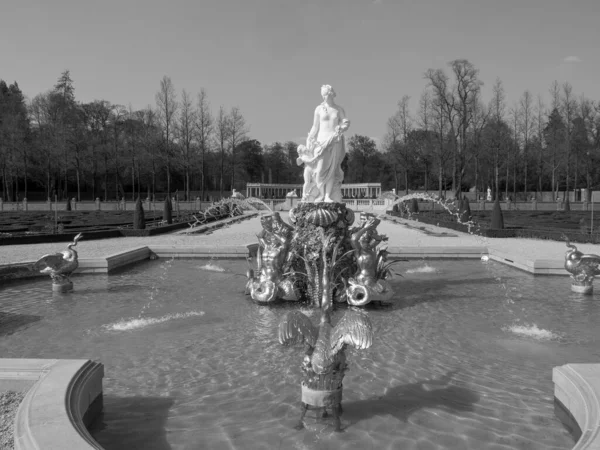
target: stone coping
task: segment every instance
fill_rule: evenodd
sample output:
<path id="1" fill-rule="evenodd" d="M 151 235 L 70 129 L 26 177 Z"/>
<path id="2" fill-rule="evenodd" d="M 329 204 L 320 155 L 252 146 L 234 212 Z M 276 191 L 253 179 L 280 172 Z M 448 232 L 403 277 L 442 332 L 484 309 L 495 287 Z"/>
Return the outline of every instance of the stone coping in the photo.
<path id="1" fill-rule="evenodd" d="M 102 379 L 104 375 L 103 365 L 89 360 L 47 359 L 0 359 L 0 388 L 6 388 L 18 381 L 31 384 L 17 411 L 14 427 L 14 450 L 63 450 L 68 449 L 87 450 L 103 448 L 90 436 L 87 428 L 102 410 Z"/>
<path id="2" fill-rule="evenodd" d="M 600 364 L 568 364 L 553 368 L 553 380 L 555 388 L 554 395 L 559 410 L 563 410 L 564 414 L 560 414 L 563 421 L 572 429 L 575 436 L 578 441 L 572 450 L 595 449 L 600 449 Z"/>
<path id="3" fill-rule="evenodd" d="M 136 263 L 157 257 L 164 258 L 181 258 L 198 259 L 221 258 L 245 258 L 248 254 L 247 246 L 206 246 L 150 245 L 127 249 L 104 257 L 79 259 L 79 266 L 75 273 L 109 273 L 117 269 Z M 539 259 L 535 260 L 525 259 L 521 256 L 516 256 L 507 251 L 490 250 L 483 246 L 429 247 L 420 246 L 412 247 L 403 247 L 389 246 L 389 258 L 410 259 L 478 259 L 486 255 L 493 260 L 535 275 L 556 275 L 567 276 L 571 275 L 564 269 L 564 259 Z M 16 279 L 49 276 L 28 270 L 34 261 L 15 264 L 0 265 L 0 282 L 4 279 Z"/>

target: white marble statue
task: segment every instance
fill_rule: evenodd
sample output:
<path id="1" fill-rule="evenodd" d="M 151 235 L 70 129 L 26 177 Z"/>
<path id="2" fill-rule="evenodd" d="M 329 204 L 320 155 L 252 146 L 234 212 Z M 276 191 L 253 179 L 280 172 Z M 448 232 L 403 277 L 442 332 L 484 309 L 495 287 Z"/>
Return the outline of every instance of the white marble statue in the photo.
<path id="1" fill-rule="evenodd" d="M 321 90 L 323 102 L 315 108 L 314 122 L 307 139 L 306 146 L 300 145 L 298 149 L 299 156 L 297 160 L 298 165 L 305 164 L 303 193 L 302 200 L 308 202 L 342 202 L 341 186 L 344 176 L 341 165 L 345 155 L 345 142 L 343 134 L 349 127 L 350 123 L 346 117 L 343 108 L 334 102 L 335 93 L 331 85 L 322 85 Z"/>

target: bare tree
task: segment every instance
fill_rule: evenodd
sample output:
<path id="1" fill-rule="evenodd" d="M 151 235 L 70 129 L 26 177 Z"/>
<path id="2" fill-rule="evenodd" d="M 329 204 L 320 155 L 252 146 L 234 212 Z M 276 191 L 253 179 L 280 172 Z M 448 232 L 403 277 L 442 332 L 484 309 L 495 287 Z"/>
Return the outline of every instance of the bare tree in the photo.
<path id="1" fill-rule="evenodd" d="M 508 198 L 509 172 L 511 166 L 513 170 L 513 196 L 516 201 L 516 190 L 517 170 L 519 151 L 519 123 L 520 113 L 518 105 L 516 104 L 509 110 L 509 114 L 511 122 L 512 133 L 513 135 L 511 144 L 508 149 L 512 150 L 507 153 L 506 172 L 505 198 Z M 512 161 L 512 167 L 510 164 Z"/>
<path id="2" fill-rule="evenodd" d="M 414 151 L 408 144 L 408 136 L 412 128 L 413 121 L 409 109 L 409 103 L 410 97 L 406 94 L 398 103 L 398 109 L 394 115 L 388 119 L 388 130 L 384 141 L 392 157 L 394 172 L 397 173 L 396 167 L 397 163 L 404 169 L 404 182 L 405 190 L 407 194 L 409 189 L 408 172 L 414 158 Z M 396 189 L 398 188 L 397 181 L 396 182 Z"/>
<path id="3" fill-rule="evenodd" d="M 156 180 L 158 169 L 159 155 L 157 149 L 157 145 L 162 138 L 162 134 L 156 112 L 149 105 L 143 112 L 142 137 L 141 135 L 142 148 L 145 154 L 144 160 L 149 167 L 149 171 L 151 175 L 150 183 L 148 185 L 148 197 L 154 201 L 156 190 Z"/>
<path id="4" fill-rule="evenodd" d="M 543 184 L 545 145 L 544 132 L 545 124 L 544 117 L 546 113 L 545 107 L 541 95 L 538 95 L 538 99 L 535 112 L 536 115 L 535 120 L 535 125 L 538 142 L 538 156 L 537 160 L 538 164 L 537 172 L 538 178 L 538 192 L 542 192 Z"/>
<path id="5" fill-rule="evenodd" d="M 120 170 L 122 156 L 121 151 L 121 141 L 127 115 L 127 110 L 124 106 L 118 105 L 112 105 L 110 120 L 111 130 L 111 136 L 112 140 L 111 147 L 111 155 L 113 160 L 115 175 L 115 191 L 116 199 L 119 200 L 119 193 L 124 199 L 125 193 L 121 177 Z M 107 178 L 108 175 L 108 166 L 106 159 L 105 172 Z"/>
<path id="6" fill-rule="evenodd" d="M 594 144 L 600 143 L 600 135 L 596 134 L 599 128 L 595 126 L 597 121 L 600 126 L 600 121 L 597 120 L 600 109 L 596 110 L 592 101 L 588 99 L 582 94 L 579 103 L 579 115 L 583 122 L 586 132 L 586 140 L 588 143 L 588 147 L 582 157 L 585 168 L 586 178 L 586 187 L 591 195 L 592 183 L 592 173 L 594 162 Z M 596 151 L 600 149 L 596 144 Z M 592 200 L 588 196 L 588 201 Z"/>
<path id="7" fill-rule="evenodd" d="M 455 78 L 455 83 L 451 89 L 448 85 L 449 79 L 443 71 L 430 69 L 425 73 L 425 77 L 434 91 L 438 103 L 445 113 L 454 138 L 452 159 L 453 189 L 456 193 L 461 190 L 462 182 L 466 167 L 468 140 L 468 130 L 473 117 L 473 110 L 478 98 L 483 83 L 478 77 L 478 70 L 466 59 L 457 59 L 449 63 Z"/>
<path id="8" fill-rule="evenodd" d="M 456 84 L 454 88 L 454 95 L 457 99 L 454 103 L 457 112 L 458 124 L 458 134 L 460 145 L 458 159 L 459 164 L 458 171 L 457 189 L 461 191 L 462 181 L 465 173 L 468 141 L 467 133 L 473 118 L 473 111 L 477 104 L 481 87 L 483 83 L 478 77 L 479 70 L 474 67 L 474 65 L 467 60 L 462 59 L 452 61 L 450 65 L 456 79 Z"/>
<path id="9" fill-rule="evenodd" d="M 165 75 L 160 82 L 160 90 L 156 95 L 157 113 L 161 124 L 163 128 L 163 156 L 165 159 L 167 174 L 167 194 L 171 193 L 171 170 L 173 153 L 172 144 L 173 135 L 178 107 L 175 88 L 170 78 Z"/>
<path id="10" fill-rule="evenodd" d="M 196 122 L 197 140 L 200 148 L 201 164 L 201 200 L 204 200 L 204 189 L 206 184 L 205 179 L 205 161 L 206 151 L 210 148 L 210 143 L 214 130 L 214 121 L 210 109 L 210 105 L 207 99 L 206 91 L 202 88 L 198 96 Z"/>
<path id="11" fill-rule="evenodd" d="M 235 153 L 236 146 L 246 138 L 248 131 L 244 118 L 241 114 L 238 107 L 232 107 L 229 117 L 229 144 L 231 151 L 231 188 L 234 189 L 235 185 L 236 160 Z"/>
<path id="12" fill-rule="evenodd" d="M 526 90 L 523 94 L 519 102 L 520 122 L 520 133 L 522 137 L 523 145 L 523 154 L 522 152 L 523 160 L 523 191 L 526 197 L 528 190 L 528 175 L 529 153 L 530 142 L 534 127 L 534 121 L 533 100 L 531 92 Z"/>
<path id="13" fill-rule="evenodd" d="M 498 77 L 493 87 L 492 99 L 489 106 L 492 120 L 492 133 L 491 146 L 494 171 L 496 199 L 498 199 L 499 187 L 499 175 L 502 158 L 505 154 L 506 145 L 505 132 L 506 124 L 504 119 L 506 107 L 505 102 L 505 94 L 503 84 Z"/>
<path id="14" fill-rule="evenodd" d="M 195 135 L 196 114 L 191 97 L 184 88 L 182 92 L 182 97 L 180 109 L 179 120 L 176 128 L 178 141 L 181 152 L 181 160 L 184 172 L 185 186 L 185 200 L 190 200 L 190 174 L 193 163 L 193 143 Z"/>
<path id="15" fill-rule="evenodd" d="M 452 142 L 451 145 L 446 145 L 447 137 L 449 132 L 454 140 L 454 134 L 452 125 L 452 121 L 448 117 L 448 111 L 445 105 L 445 101 L 438 96 L 434 94 L 432 105 L 432 110 L 433 128 L 438 141 L 435 151 L 435 158 L 438 169 L 438 195 L 442 198 L 442 190 L 446 190 L 446 184 L 444 180 L 445 170 L 446 163 L 451 156 L 455 162 L 455 147 Z M 455 174 L 455 165 L 453 165 L 453 174 Z"/>
<path id="16" fill-rule="evenodd" d="M 226 148 L 230 133 L 230 118 L 225 112 L 223 106 L 220 106 L 216 122 L 216 137 L 219 146 L 221 159 L 220 176 L 220 197 L 223 198 L 224 192 L 224 178 L 225 156 Z"/>
<path id="17" fill-rule="evenodd" d="M 470 153 L 475 161 L 475 178 L 474 182 L 475 186 L 475 192 L 476 198 L 478 197 L 480 176 L 483 145 L 482 144 L 483 131 L 487 125 L 489 117 L 489 109 L 479 100 L 473 104 L 473 110 L 471 124 L 472 144 Z M 482 185 L 482 190 L 485 189 Z"/>
<path id="18" fill-rule="evenodd" d="M 562 145 L 564 145 L 564 136 L 562 136 L 562 130 L 558 126 L 564 126 L 560 112 L 561 108 L 561 102 L 560 87 L 556 79 L 551 85 L 550 89 L 551 99 L 551 108 L 547 125 L 546 134 L 553 137 L 550 139 L 546 139 L 550 153 L 551 184 L 554 197 L 558 197 L 559 188 L 558 177 L 558 171 L 561 165 L 562 153 Z"/>
<path id="19" fill-rule="evenodd" d="M 57 171 L 57 166 L 58 148 L 54 145 L 53 132 L 52 116 L 50 108 L 50 93 L 40 94 L 33 98 L 29 106 L 29 111 L 35 135 L 36 152 L 40 160 L 40 166 L 45 176 L 42 183 L 45 185 L 47 198 L 50 199 L 54 182 L 52 175 Z"/>
<path id="20" fill-rule="evenodd" d="M 453 140 L 451 149 L 452 151 L 452 189 L 456 193 L 457 183 L 457 155 L 456 114 L 456 99 L 453 95 L 449 83 L 449 78 L 442 69 L 428 69 L 424 76 L 428 81 L 428 85 L 432 88 L 436 107 L 436 111 L 438 118 L 437 122 L 440 129 L 447 125 L 450 129 Z M 443 141 L 440 139 L 440 156 L 443 152 Z M 440 181 L 443 176 L 443 168 L 440 166 Z M 439 138 L 444 139 L 445 131 Z M 440 196 L 441 194 L 441 185 L 440 187 Z"/>
<path id="21" fill-rule="evenodd" d="M 572 152 L 571 144 L 572 140 L 573 124 L 577 108 L 577 102 L 572 91 L 572 86 L 566 81 L 562 86 L 562 94 L 560 100 L 561 112 L 565 122 L 565 146 L 566 156 L 565 183 L 565 199 L 567 202 L 569 193 Z M 577 189 L 577 168 L 575 165 L 575 183 L 574 188 Z"/>
<path id="22" fill-rule="evenodd" d="M 425 90 L 421 95 L 419 102 L 419 108 L 417 114 L 416 123 L 425 133 L 425 146 L 427 150 L 426 155 L 420 155 L 425 171 L 425 190 L 427 191 L 429 187 L 429 173 L 431 169 L 432 159 L 435 153 L 433 137 L 435 133 L 434 129 L 433 108 L 435 107 L 430 90 Z"/>

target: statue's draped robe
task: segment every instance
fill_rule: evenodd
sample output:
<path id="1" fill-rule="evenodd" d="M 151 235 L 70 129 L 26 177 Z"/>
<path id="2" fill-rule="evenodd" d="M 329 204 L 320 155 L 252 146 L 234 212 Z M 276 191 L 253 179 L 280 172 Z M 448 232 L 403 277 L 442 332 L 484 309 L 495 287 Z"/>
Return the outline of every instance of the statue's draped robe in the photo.
<path id="1" fill-rule="evenodd" d="M 328 195 L 331 200 L 335 202 L 341 202 L 342 198 L 341 185 L 343 181 L 344 175 L 341 165 L 346 153 L 345 148 L 345 140 L 342 134 L 333 133 L 323 142 L 317 142 L 315 137 L 309 135 L 307 142 L 307 147 L 313 151 L 313 158 L 311 162 L 316 162 L 316 166 L 313 172 L 314 181 L 318 191 Z M 333 186 L 330 192 L 324 192 L 327 183 L 333 179 Z M 342 129 L 347 129 L 349 125 L 349 119 L 343 119 L 341 126 Z M 314 198 L 310 198 L 309 201 L 314 201 Z"/>

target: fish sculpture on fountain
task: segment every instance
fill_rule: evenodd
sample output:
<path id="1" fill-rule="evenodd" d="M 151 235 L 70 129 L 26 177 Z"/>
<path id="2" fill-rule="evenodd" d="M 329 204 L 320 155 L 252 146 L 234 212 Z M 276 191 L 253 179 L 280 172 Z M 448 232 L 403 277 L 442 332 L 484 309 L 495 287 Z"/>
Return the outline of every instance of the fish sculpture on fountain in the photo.
<path id="1" fill-rule="evenodd" d="M 571 275 L 572 282 L 571 287 L 571 291 L 583 294 L 592 294 L 593 290 L 593 280 L 596 275 L 600 275 L 600 256 L 592 254 L 584 254 L 577 250 L 576 246 L 570 243 L 569 239 L 565 239 L 568 249 L 565 255 L 565 262 L 564 267 Z"/>
<path id="2" fill-rule="evenodd" d="M 360 311 L 347 311 L 334 327 L 331 322 L 331 315 L 333 300 L 333 286 L 330 279 L 333 272 L 333 266 L 327 264 L 325 244 L 322 253 L 324 268 L 321 284 L 322 288 L 321 313 L 319 325 L 315 326 L 308 317 L 298 310 L 287 314 L 279 325 L 278 334 L 280 343 L 284 345 L 306 343 L 306 351 L 302 366 L 304 377 L 301 383 L 301 416 L 296 429 L 303 429 L 305 415 L 309 408 L 322 411 L 322 418 L 326 417 L 328 408 L 333 415 L 335 431 L 341 431 L 341 425 L 343 380 L 347 368 L 345 350 L 348 344 L 360 350 L 369 348 L 373 341 L 373 331 L 371 323 L 367 315 Z"/>
<path id="3" fill-rule="evenodd" d="M 299 300 L 294 288 L 294 273 L 288 271 L 292 228 L 281 219 L 280 214 L 276 212 L 261 218 L 262 230 L 257 236 L 259 241 L 256 257 L 257 261 L 257 277 L 251 268 L 248 273 L 248 280 L 246 286 L 246 294 L 251 295 L 252 299 L 258 303 L 272 303 L 278 300 Z"/>
<path id="4" fill-rule="evenodd" d="M 33 266 L 33 270 L 37 270 L 41 273 L 50 275 L 52 279 L 52 289 L 56 292 L 67 292 L 73 289 L 73 284 L 69 277 L 78 267 L 78 256 L 77 252 L 74 248 L 83 235 L 79 233 L 74 238 L 73 242 L 67 246 L 67 250 L 58 253 L 43 255 Z"/>

